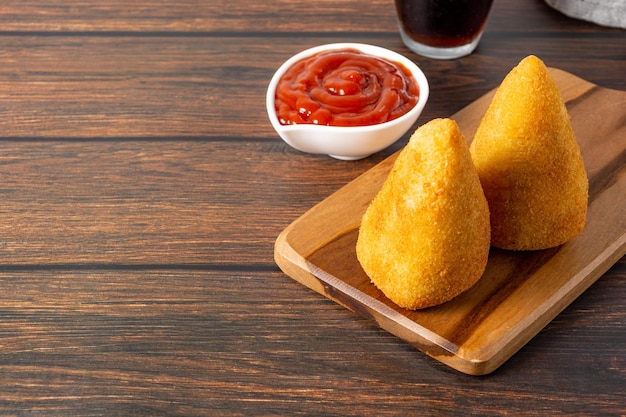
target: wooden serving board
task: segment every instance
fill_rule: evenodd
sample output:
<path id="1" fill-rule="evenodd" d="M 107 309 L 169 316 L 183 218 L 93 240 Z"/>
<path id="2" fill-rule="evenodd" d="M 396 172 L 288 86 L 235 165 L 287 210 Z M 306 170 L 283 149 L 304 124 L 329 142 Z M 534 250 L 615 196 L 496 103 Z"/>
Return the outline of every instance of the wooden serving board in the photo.
<path id="1" fill-rule="evenodd" d="M 424 310 L 408 311 L 393 304 L 371 283 L 356 259 L 355 247 L 360 221 L 367 207 L 384 182 L 396 158 L 397 152 L 315 206 L 287 227 L 278 237 L 275 246 L 275 261 L 285 273 L 306 286 L 377 323 L 381 327 L 411 344 L 425 353 L 459 371 L 474 375 L 489 374 L 506 361 L 626 253 L 626 92 L 604 89 L 563 71 L 550 68 L 566 103 L 583 156 L 590 183 L 588 218 L 584 231 L 575 239 L 559 247 L 542 251 L 514 252 L 492 248 L 485 273 L 476 285 L 450 302 Z M 482 97 L 451 117 L 456 120 L 467 139 L 471 140 L 495 90 Z"/>

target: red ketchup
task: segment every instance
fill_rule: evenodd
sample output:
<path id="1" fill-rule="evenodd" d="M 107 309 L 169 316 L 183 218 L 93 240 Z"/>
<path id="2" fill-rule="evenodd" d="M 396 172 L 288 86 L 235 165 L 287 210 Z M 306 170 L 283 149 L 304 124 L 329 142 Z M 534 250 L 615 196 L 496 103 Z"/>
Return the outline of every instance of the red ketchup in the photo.
<path id="1" fill-rule="evenodd" d="M 395 119 L 405 114 L 417 104 L 419 96 L 419 88 L 416 80 L 404 66 L 395 62 L 365 54 L 355 49 L 343 49 L 319 53 L 310 57 L 298 61 L 285 72 L 279 81 L 276 89 L 275 106 L 279 122 L 284 125 L 299 124 L 312 124 L 336 126 L 361 126 L 377 124 Z"/>

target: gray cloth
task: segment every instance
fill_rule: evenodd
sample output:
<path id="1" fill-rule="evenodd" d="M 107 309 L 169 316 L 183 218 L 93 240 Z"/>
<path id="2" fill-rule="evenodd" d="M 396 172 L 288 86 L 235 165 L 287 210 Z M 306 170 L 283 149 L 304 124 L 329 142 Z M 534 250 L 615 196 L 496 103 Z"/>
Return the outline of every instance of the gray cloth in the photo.
<path id="1" fill-rule="evenodd" d="M 626 0 L 545 0 L 547 4 L 568 16 L 606 26 L 622 28 L 626 28 Z"/>

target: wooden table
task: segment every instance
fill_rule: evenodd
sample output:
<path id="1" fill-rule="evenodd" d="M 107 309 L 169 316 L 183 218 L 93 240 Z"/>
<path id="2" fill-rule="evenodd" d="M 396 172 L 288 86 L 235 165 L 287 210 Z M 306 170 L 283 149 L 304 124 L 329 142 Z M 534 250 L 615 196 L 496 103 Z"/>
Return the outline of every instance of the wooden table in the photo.
<path id="1" fill-rule="evenodd" d="M 153 1 L 5 0 L 0 7 L 0 415 L 317 415 L 496 415 L 624 415 L 626 411 L 626 258 L 622 259 L 504 365 L 486 377 L 472 377 L 450 369 L 359 316 L 297 283 L 279 270 L 272 257 L 276 235 L 302 213 L 403 146 L 406 136 L 388 149 L 355 163 L 299 153 L 282 142 L 271 128 L 264 109 L 265 89 L 274 70 L 288 57 L 305 48 L 329 42 L 365 42 L 387 47 L 416 60 L 431 83 L 431 98 L 418 123 L 453 114 L 493 88 L 520 59 L 532 52 L 553 66 L 607 88 L 626 90 L 626 32 L 566 18 L 540 1 L 496 0 L 481 45 L 473 55 L 456 61 L 436 61 L 416 56 L 404 47 L 397 32 L 393 2 L 215 0 Z"/>

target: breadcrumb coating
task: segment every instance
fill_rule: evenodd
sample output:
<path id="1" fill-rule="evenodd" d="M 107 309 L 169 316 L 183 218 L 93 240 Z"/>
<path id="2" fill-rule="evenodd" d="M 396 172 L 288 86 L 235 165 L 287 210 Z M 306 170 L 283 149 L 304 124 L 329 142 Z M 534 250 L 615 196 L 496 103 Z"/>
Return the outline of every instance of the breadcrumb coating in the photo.
<path id="1" fill-rule="evenodd" d="M 449 119 L 436 119 L 420 127 L 413 135 L 398 157 L 389 176 L 363 217 L 356 246 L 357 258 L 373 283 L 394 303 L 408 309 L 418 309 L 437 305 L 452 299 L 472 286 L 479 280 L 486 266 L 490 244 L 490 231 L 488 206 L 469 152 L 468 144 L 455 122 Z"/>
<path id="2" fill-rule="evenodd" d="M 491 219 L 492 246 L 513 250 L 537 250 L 558 246 L 577 236 L 584 229 L 588 199 L 588 179 L 566 108 L 557 86 L 543 62 L 535 56 L 531 55 L 522 60 L 503 80 L 481 122 L 470 147 L 470 151 L 489 204 Z"/>

